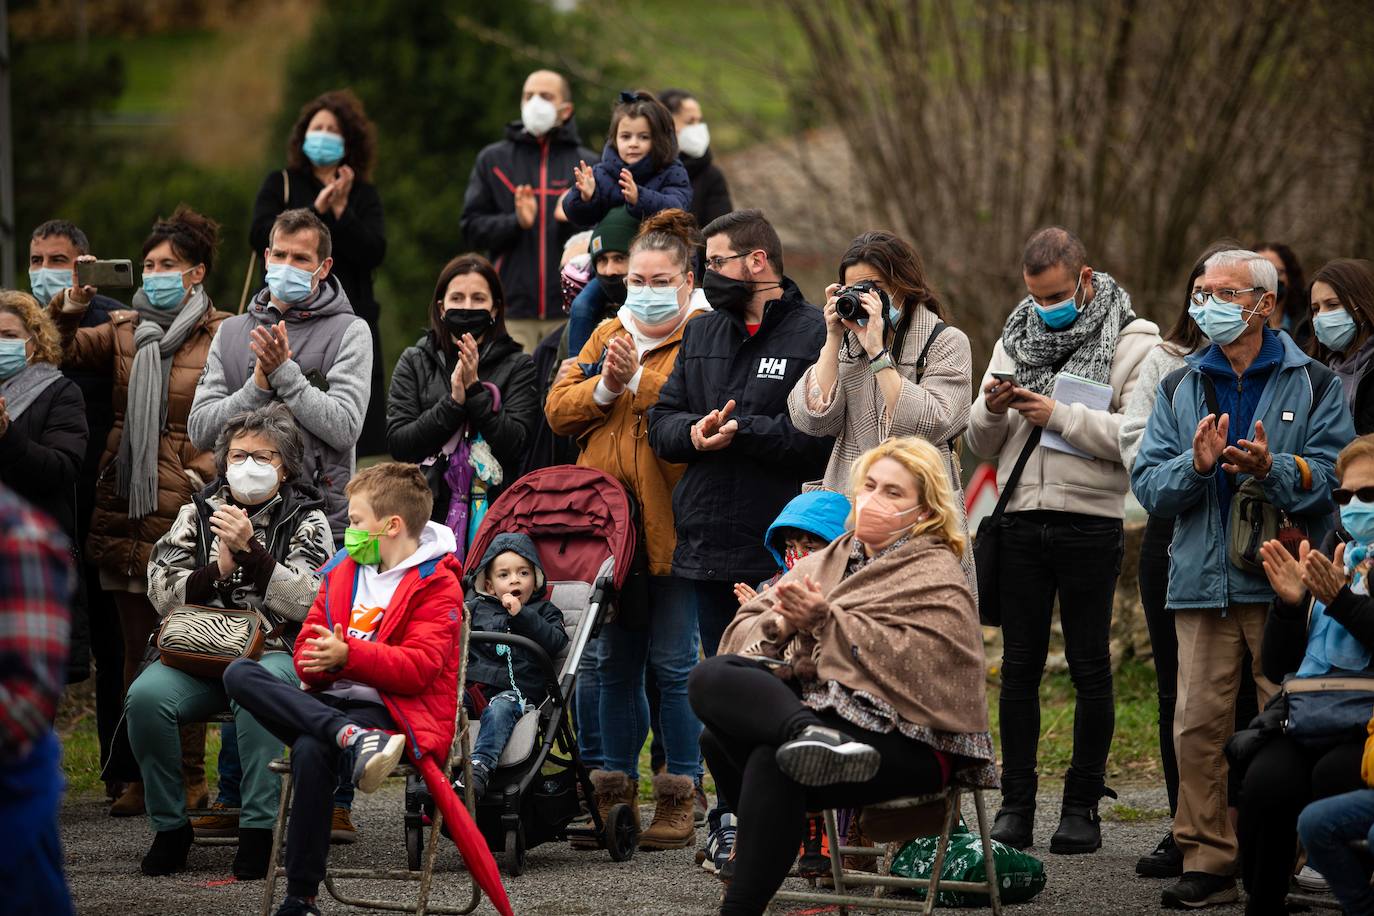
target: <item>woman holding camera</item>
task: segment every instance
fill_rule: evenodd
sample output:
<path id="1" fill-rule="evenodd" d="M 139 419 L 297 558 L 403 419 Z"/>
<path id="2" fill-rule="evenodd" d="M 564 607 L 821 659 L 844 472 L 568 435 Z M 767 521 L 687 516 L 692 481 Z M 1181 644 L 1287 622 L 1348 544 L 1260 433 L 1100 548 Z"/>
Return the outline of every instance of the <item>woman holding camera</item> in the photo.
<path id="1" fill-rule="evenodd" d="M 807 370 L 789 396 L 789 413 L 798 431 L 815 436 L 834 436 L 836 441 L 820 486 L 848 494 L 851 465 L 858 457 L 891 437 L 918 436 L 938 448 L 955 497 L 961 533 L 967 535 L 960 470 L 952 442 L 966 428 L 971 400 L 971 354 L 967 335 L 947 323 L 947 311 L 927 281 L 920 255 L 908 242 L 887 231 L 872 231 L 856 237 L 840 260 L 839 283 L 828 286 L 824 313 L 828 335 L 817 362 Z M 971 550 L 960 559 L 976 602 L 977 593 Z"/>

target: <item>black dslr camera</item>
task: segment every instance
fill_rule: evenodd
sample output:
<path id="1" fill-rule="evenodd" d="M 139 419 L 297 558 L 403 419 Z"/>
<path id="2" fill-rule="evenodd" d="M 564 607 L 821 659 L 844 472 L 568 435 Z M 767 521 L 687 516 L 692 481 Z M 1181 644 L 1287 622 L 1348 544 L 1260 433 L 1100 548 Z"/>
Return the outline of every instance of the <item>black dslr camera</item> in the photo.
<path id="1" fill-rule="evenodd" d="M 838 291 L 836 295 L 836 312 L 841 319 L 857 323 L 867 321 L 868 313 L 861 300 L 862 294 L 866 292 L 877 292 L 882 306 L 881 314 L 885 322 L 890 303 L 888 294 L 871 281 L 860 281 Z"/>

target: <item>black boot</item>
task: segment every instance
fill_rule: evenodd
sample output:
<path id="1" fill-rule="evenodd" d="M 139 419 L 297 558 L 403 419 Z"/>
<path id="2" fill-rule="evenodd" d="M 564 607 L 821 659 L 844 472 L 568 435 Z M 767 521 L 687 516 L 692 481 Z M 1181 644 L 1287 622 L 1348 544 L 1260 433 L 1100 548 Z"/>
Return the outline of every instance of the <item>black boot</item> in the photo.
<path id="1" fill-rule="evenodd" d="M 152 846 L 141 862 L 140 868 L 143 874 L 150 876 L 162 876 L 185 870 L 187 854 L 194 840 L 194 831 L 189 822 L 173 830 L 157 831 Z"/>
<path id="2" fill-rule="evenodd" d="M 1115 791 L 1100 784 L 1089 786 L 1076 785 L 1071 776 L 1066 784 L 1059 825 L 1051 839 L 1050 853 L 1064 855 L 1093 853 L 1101 847 L 1101 833 L 1098 803 L 1101 797 L 1117 798 Z"/>
<path id="3" fill-rule="evenodd" d="M 1018 850 L 1023 850 L 1033 845 L 1033 830 L 1038 777 L 1032 774 L 1029 778 L 1007 777 L 1004 773 L 1002 804 L 995 818 L 990 835 L 992 839 Z"/>
<path id="4" fill-rule="evenodd" d="M 238 880 L 261 880 L 265 878 L 270 864 L 272 841 L 272 830 L 265 828 L 240 828 L 237 851 L 232 866 L 232 873 Z"/>

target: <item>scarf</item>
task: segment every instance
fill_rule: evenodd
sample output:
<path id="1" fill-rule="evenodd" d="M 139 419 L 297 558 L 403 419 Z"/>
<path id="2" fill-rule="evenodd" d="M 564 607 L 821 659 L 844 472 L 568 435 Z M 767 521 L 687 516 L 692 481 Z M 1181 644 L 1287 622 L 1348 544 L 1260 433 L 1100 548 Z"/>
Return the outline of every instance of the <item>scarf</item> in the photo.
<path id="1" fill-rule="evenodd" d="M 116 461 L 116 486 L 118 495 L 127 499 L 129 518 L 143 518 L 157 506 L 159 433 L 165 424 L 169 378 L 173 357 L 204 317 L 210 303 L 202 287 L 194 286 L 176 311 L 153 308 L 141 288 L 133 295 L 132 306 L 140 315 L 134 331 L 135 354 L 130 372 L 123 433 Z"/>
<path id="2" fill-rule="evenodd" d="M 1359 350 L 1346 354 L 1333 354 L 1328 367 L 1339 376 L 1347 403 L 1353 413 L 1356 392 L 1360 379 L 1368 369 L 1374 357 L 1374 337 L 1371 337 Z"/>
<path id="3" fill-rule="evenodd" d="M 1018 386 L 1049 397 L 1059 372 L 1066 372 L 1104 384 L 1110 384 L 1110 373 L 1117 341 L 1122 329 L 1135 319 L 1128 294 L 1106 273 L 1095 271 L 1092 275 L 1093 299 L 1084 306 L 1073 325 L 1061 331 L 1050 330 L 1039 317 L 1033 300 L 1028 296 L 1016 307 L 1006 322 L 1001 340 L 1006 351 L 1016 364 L 1015 373 Z"/>
<path id="4" fill-rule="evenodd" d="M 0 385 L 0 396 L 5 399 L 6 411 L 11 421 L 18 419 L 37 399 L 40 394 L 63 376 L 58 368 L 48 363 L 40 362 L 30 364 Z"/>

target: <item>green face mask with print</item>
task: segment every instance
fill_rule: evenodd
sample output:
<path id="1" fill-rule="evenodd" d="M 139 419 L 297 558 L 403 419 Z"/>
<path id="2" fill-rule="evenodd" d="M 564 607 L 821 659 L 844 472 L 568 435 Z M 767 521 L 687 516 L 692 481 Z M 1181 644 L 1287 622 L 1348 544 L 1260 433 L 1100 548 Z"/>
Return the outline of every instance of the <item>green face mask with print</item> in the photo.
<path id="1" fill-rule="evenodd" d="M 364 529 L 359 529 L 350 527 L 345 530 L 344 539 L 344 547 L 349 556 L 360 565 L 378 565 L 380 561 L 380 550 L 379 535 L 370 533 Z"/>

